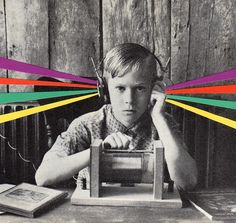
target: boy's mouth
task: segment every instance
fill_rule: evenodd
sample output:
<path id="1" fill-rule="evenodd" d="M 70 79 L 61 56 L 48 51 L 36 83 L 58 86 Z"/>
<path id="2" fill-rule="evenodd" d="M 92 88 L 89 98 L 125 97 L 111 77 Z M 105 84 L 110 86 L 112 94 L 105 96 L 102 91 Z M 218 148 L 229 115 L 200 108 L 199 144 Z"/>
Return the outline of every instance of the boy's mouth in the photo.
<path id="1" fill-rule="evenodd" d="M 124 113 L 128 115 L 130 115 L 136 113 L 136 110 L 130 109 L 125 109 L 127 110 L 123 110 L 123 114 Z"/>

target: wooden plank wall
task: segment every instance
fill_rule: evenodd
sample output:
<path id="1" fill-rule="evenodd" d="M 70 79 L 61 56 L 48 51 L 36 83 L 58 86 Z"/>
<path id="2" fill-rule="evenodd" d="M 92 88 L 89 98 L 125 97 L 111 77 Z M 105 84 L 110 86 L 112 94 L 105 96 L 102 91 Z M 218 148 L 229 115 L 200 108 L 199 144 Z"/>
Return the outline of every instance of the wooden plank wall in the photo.
<path id="1" fill-rule="evenodd" d="M 48 67 L 48 5 L 47 0 L 38 0 L 32 1 L 26 0 L 18 1 L 11 0 L 5 1 L 6 21 L 7 49 L 7 54 L 8 58 L 14 59 L 25 62 L 30 63 L 44 67 Z M 18 72 L 12 71 L 8 71 L 8 78 L 20 78 L 25 77 L 29 79 L 35 79 L 39 77 L 34 74 L 23 74 Z M 10 86 L 9 89 L 10 92 L 28 91 L 32 91 L 33 87 L 31 86 Z"/>
<path id="2" fill-rule="evenodd" d="M 236 17 L 235 11 L 236 7 L 235 1 L 232 0 L 218 1 L 213 0 L 209 1 L 172 1 L 171 18 L 172 22 L 171 26 L 172 30 L 171 35 L 171 74 L 174 82 L 180 82 L 197 78 L 212 73 L 234 68 L 236 65 L 236 56 L 232 49 L 235 49 L 236 44 L 235 35 L 236 27 L 234 22 Z M 233 149 L 234 147 L 235 135 L 234 130 L 212 122 L 188 112 L 182 112 L 183 126 L 183 136 L 190 149 L 190 153 L 193 154 L 197 161 L 199 172 L 199 187 L 223 186 L 228 185 L 236 185 L 235 177 L 235 173 L 229 170 L 236 169 L 235 161 L 236 155 Z M 229 117 L 235 118 L 235 112 L 228 110 L 211 108 L 210 111 Z M 234 95 L 220 96 L 218 95 L 213 98 L 232 99 L 236 99 Z M 225 142 L 222 136 L 226 136 L 227 132 L 229 144 Z M 199 107 L 208 110 L 208 106 L 201 106 Z"/>
<path id="3" fill-rule="evenodd" d="M 0 56 L 6 57 L 6 37 L 5 20 L 5 14 L 4 1 L 2 0 L 0 0 Z M 7 77 L 7 73 L 6 70 L 0 70 L 0 77 Z M 6 92 L 7 90 L 7 86 L 3 85 L 0 85 L 0 92 Z"/>
<path id="4" fill-rule="evenodd" d="M 135 42 L 140 44 L 148 48 L 158 56 L 163 62 L 164 65 L 170 56 L 170 2 L 167 0 L 145 0 L 141 1 L 137 0 L 129 0 L 127 1 L 123 0 L 119 1 L 113 0 L 103 0 L 102 11 L 103 18 L 102 22 L 103 30 L 103 47 L 104 55 L 110 48 L 118 43 L 131 42 Z"/>
<path id="5" fill-rule="evenodd" d="M 111 0 L 63 0 L 37 0 L 33 1 L 27 0 L 18 1 L 12 0 L 0 0 L 0 55 L 49 68 L 85 76 L 95 76 L 89 57 L 93 57 L 97 65 L 109 49 L 116 44 L 124 42 L 137 42 L 147 47 L 157 55 L 164 64 L 170 56 L 171 60 L 168 71 L 165 75 L 171 78 L 174 83 L 190 80 L 215 72 L 221 71 L 236 67 L 236 24 L 236 2 L 232 0 L 203 0 L 199 1 L 189 0 Z M 232 168 L 236 169 L 233 159 L 236 155 L 234 151 L 235 133 L 232 129 L 222 126 L 180 109 L 174 107 L 173 112 L 176 118 L 180 122 L 183 132 L 183 138 L 188 146 L 190 154 L 196 158 L 199 170 L 199 187 L 223 186 L 232 184 L 236 185 L 236 177 L 232 173 Z M 16 72 L 0 70 L 0 77 L 10 77 L 36 79 L 36 75 L 21 74 Z M 0 85 L 0 91 L 6 92 L 21 91 L 33 91 L 31 86 L 12 86 L 8 87 Z M 229 117 L 236 118 L 235 112 L 228 110 L 211 108 L 210 110 Z M 214 98 L 235 99 L 235 95 L 219 96 Z M 209 109 L 204 105 L 199 108 Z M 229 143 L 224 143 L 226 138 Z"/>
<path id="6" fill-rule="evenodd" d="M 99 1 L 90 0 L 84 1 L 58 0 L 54 0 L 50 1 L 49 10 L 49 18 L 50 22 L 49 24 L 50 38 L 49 37 L 50 44 L 50 68 L 53 69 L 80 75 L 83 76 L 94 76 L 94 71 L 89 57 L 92 57 L 97 65 L 100 59 L 100 35 L 99 31 L 100 13 L 99 11 L 100 5 Z"/>

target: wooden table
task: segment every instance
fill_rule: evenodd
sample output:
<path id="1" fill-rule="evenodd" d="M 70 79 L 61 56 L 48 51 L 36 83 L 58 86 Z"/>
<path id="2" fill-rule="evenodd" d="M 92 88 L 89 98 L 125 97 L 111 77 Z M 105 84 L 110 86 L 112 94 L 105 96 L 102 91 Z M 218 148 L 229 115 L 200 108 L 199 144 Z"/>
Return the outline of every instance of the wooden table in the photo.
<path id="1" fill-rule="evenodd" d="M 201 213 L 194 208 L 190 206 L 183 208 L 178 209 L 158 208 L 132 207 L 117 207 L 95 206 L 79 206 L 71 205 L 70 200 L 70 195 L 68 198 L 61 204 L 53 208 L 42 214 L 36 218 L 32 219 L 14 215 L 7 213 L 0 215 L 0 223 L 24 223 L 35 222 L 42 223 L 44 222 L 57 223 L 118 223 L 122 222 L 129 223 L 141 223 L 170 222 L 174 222 L 176 223 L 181 222 L 188 223 L 186 222 L 197 223 L 201 222 L 206 223 L 212 222 L 206 217 Z"/>

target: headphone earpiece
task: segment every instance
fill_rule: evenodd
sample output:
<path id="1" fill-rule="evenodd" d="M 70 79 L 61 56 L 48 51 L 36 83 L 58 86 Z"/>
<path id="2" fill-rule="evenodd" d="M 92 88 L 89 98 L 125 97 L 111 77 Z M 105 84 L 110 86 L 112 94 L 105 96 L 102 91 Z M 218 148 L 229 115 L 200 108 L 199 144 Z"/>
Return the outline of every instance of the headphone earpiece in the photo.
<path id="1" fill-rule="evenodd" d="M 98 82 L 97 83 L 97 88 L 99 96 L 99 98 L 104 102 L 102 103 L 108 104 L 110 101 L 109 97 L 108 86 L 106 82 L 105 78 L 99 75 L 97 75 Z"/>
<path id="2" fill-rule="evenodd" d="M 159 66 L 160 71 L 164 73 L 167 73 L 168 67 L 170 60 L 170 56 L 168 59 L 164 67 L 163 65 L 159 58 L 153 53 L 152 53 L 154 57 L 154 58 L 158 64 Z M 159 75 L 158 77 L 158 73 L 160 72 L 157 72 L 156 80 L 158 83 L 158 81 L 160 82 L 164 80 L 164 75 Z"/>
<path id="3" fill-rule="evenodd" d="M 95 65 L 94 61 L 92 57 L 89 58 L 91 59 L 97 78 L 97 88 L 99 97 L 102 102 L 106 104 L 110 103 L 108 88 L 105 78 L 101 75 L 100 75 L 98 70 Z M 99 65 L 99 70 L 100 68 L 101 62 L 104 60 L 102 60 Z"/>

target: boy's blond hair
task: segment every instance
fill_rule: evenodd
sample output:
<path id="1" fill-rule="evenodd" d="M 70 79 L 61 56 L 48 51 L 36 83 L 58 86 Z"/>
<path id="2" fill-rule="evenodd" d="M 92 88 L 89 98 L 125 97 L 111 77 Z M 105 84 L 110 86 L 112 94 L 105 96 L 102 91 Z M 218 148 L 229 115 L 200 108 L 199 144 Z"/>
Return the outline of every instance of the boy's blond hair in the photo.
<path id="1" fill-rule="evenodd" d="M 117 76 L 122 76 L 126 74 L 127 72 L 132 71 L 136 71 L 140 69 L 141 68 L 147 68 L 150 72 L 149 71 L 147 75 L 152 75 L 154 81 L 158 78 L 157 69 L 157 62 L 159 63 L 158 59 L 156 58 L 154 54 L 144 47 L 138 44 L 132 43 L 123 43 L 125 44 L 120 44 L 111 49 L 106 55 L 105 59 L 104 60 L 104 74 L 103 76 L 107 79 L 111 77 L 113 78 Z"/>

